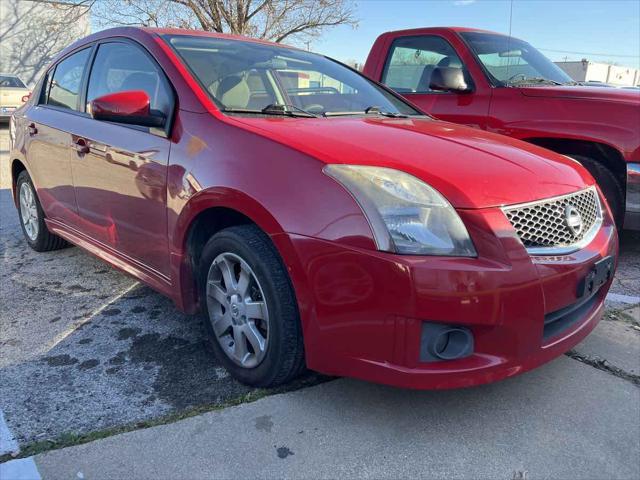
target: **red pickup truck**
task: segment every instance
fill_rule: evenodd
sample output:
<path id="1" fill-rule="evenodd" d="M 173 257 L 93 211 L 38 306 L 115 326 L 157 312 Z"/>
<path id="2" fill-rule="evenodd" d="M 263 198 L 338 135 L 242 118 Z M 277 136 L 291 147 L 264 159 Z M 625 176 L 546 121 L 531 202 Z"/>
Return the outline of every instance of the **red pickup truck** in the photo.
<path id="1" fill-rule="evenodd" d="M 524 41 L 493 32 L 462 28 L 423 28 L 390 32 L 380 35 L 373 46 L 364 68 L 364 74 L 387 85 L 424 111 L 442 120 L 460 123 L 527 141 L 573 158 L 585 166 L 598 182 L 606 197 L 618 225 L 633 229 L 640 229 L 640 91 L 610 88 L 589 87 L 578 84 L 540 52 Z"/>

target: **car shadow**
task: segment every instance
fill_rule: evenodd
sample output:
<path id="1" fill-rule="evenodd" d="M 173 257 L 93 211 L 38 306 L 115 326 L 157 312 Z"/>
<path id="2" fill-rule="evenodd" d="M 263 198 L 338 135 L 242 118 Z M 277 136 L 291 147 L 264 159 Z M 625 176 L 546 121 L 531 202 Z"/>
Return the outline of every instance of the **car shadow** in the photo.
<path id="1" fill-rule="evenodd" d="M 54 439 L 67 434 L 79 435 L 94 431 L 125 426 L 155 419 L 242 401 L 253 389 L 236 382 L 217 362 L 209 346 L 200 317 L 181 314 L 170 300 L 78 248 L 70 248 L 44 253 L 31 251 L 23 238 L 9 189 L 0 190 L 0 303 L 3 312 L 0 322 L 0 379 L 0 405 L 10 427 L 20 443 Z M 320 376 L 310 374 L 289 386 L 293 389 L 323 380 Z"/>

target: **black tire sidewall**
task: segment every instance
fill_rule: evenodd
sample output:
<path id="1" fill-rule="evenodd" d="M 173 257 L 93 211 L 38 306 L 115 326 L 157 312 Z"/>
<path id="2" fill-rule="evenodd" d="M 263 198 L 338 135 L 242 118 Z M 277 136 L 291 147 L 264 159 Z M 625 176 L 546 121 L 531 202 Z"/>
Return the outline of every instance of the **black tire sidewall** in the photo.
<path id="1" fill-rule="evenodd" d="M 288 275 L 268 237 L 256 228 L 249 226 L 239 226 L 222 230 L 211 238 L 203 248 L 198 271 L 198 285 L 203 319 L 214 353 L 222 365 L 239 381 L 252 386 L 263 387 L 274 386 L 288 380 L 296 362 L 292 351 L 287 351 L 287 346 L 292 342 L 292 337 L 301 335 L 299 327 L 299 318 L 297 307 L 293 302 L 293 293 Z M 214 259 L 220 254 L 227 252 L 232 253 L 242 258 L 252 269 L 262 288 L 269 315 L 269 339 L 265 356 L 260 365 L 249 369 L 241 367 L 229 359 L 216 338 L 211 325 L 206 297 L 206 283 L 209 270 Z"/>
<path id="2" fill-rule="evenodd" d="M 572 158 L 579 162 L 593 176 L 605 197 L 615 221 L 617 228 L 621 230 L 624 219 L 624 212 L 625 208 L 624 201 L 624 191 L 612 172 L 599 162 L 593 158 L 581 155 L 568 155 Z"/>

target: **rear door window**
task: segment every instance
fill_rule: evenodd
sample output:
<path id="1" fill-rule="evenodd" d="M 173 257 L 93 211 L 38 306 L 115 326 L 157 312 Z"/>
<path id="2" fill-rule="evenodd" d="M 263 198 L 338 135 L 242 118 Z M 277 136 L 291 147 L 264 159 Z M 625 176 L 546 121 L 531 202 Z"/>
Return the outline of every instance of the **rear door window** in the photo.
<path id="1" fill-rule="evenodd" d="M 394 41 L 388 55 L 387 63 L 382 78 L 382 82 L 399 93 L 428 93 L 433 91 L 429 88 L 432 71 L 438 67 L 463 67 L 462 62 L 451 45 L 442 37 L 431 35 L 424 36 L 400 37 Z"/>
<path id="2" fill-rule="evenodd" d="M 89 47 L 66 58 L 57 64 L 53 73 L 51 82 L 48 86 L 48 93 L 46 99 L 46 104 L 62 108 L 73 110 L 79 110 L 79 100 L 83 75 L 91 50 Z"/>

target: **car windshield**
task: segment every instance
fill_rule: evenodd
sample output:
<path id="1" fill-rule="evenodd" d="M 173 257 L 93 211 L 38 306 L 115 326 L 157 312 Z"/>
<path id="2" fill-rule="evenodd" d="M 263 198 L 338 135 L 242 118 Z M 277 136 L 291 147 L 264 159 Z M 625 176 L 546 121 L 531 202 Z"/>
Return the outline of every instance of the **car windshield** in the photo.
<path id="1" fill-rule="evenodd" d="M 545 56 L 529 44 L 521 40 L 503 35 L 474 32 L 462 32 L 461 35 L 482 63 L 487 71 L 498 81 L 503 84 L 512 86 L 538 84 L 574 84 L 573 80 L 563 71 Z"/>
<path id="2" fill-rule="evenodd" d="M 283 115 L 306 117 L 365 114 L 394 116 L 423 115 L 403 101 L 359 74 L 339 63 L 320 55 L 299 50 L 254 42 L 219 38 L 178 35 L 170 35 L 165 37 L 195 76 L 222 110 L 231 113 Z"/>
<path id="3" fill-rule="evenodd" d="M 0 75 L 0 87 L 19 88 L 27 88 L 24 84 L 19 78 L 15 76 L 5 75 Z"/>

